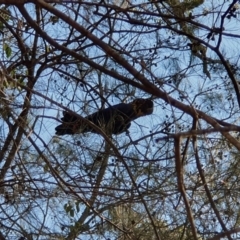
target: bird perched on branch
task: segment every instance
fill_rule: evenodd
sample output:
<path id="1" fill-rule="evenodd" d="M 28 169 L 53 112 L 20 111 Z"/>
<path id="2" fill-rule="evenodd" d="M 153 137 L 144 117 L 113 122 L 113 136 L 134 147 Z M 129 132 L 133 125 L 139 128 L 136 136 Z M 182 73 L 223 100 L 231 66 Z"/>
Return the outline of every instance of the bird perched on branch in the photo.
<path id="1" fill-rule="evenodd" d="M 140 99 L 140 98 L 133 101 L 127 104 L 125 103 L 121 103 L 102 110 L 100 110 L 88 116 L 84 120 L 76 115 L 69 112 L 64 111 L 63 113 L 62 124 L 55 128 L 57 135 L 75 134 L 88 132 L 99 133 L 96 128 L 92 127 L 88 122 L 89 121 L 98 127 L 103 131 L 108 134 L 119 134 L 127 130 L 130 126 L 132 121 L 140 117 L 151 114 L 153 111 L 153 102 L 149 99 Z"/>

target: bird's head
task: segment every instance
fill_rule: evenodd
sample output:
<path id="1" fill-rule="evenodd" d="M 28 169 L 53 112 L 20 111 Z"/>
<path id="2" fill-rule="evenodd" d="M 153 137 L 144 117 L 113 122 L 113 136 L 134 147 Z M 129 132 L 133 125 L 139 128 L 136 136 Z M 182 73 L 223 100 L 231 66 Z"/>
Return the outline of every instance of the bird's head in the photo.
<path id="1" fill-rule="evenodd" d="M 142 99 L 138 98 L 140 99 L 135 99 L 132 103 L 135 114 L 136 112 L 136 117 L 138 117 L 148 115 L 153 113 L 153 101 L 149 99 Z"/>

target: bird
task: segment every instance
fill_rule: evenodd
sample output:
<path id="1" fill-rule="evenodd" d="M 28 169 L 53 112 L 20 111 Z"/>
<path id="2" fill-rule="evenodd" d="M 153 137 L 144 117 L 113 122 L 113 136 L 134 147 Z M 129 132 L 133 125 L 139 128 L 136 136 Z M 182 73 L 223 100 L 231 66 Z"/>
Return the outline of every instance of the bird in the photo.
<path id="1" fill-rule="evenodd" d="M 62 123 L 55 128 L 56 132 L 56 135 L 70 135 L 90 132 L 100 134 L 96 127 L 95 129 L 87 123 L 87 120 L 94 124 L 107 134 L 109 135 L 113 134 L 117 135 L 122 133 L 126 131 L 130 126 L 132 121 L 140 117 L 152 114 L 153 112 L 153 101 L 149 99 L 138 98 L 129 103 L 122 103 L 108 107 L 108 108 L 100 110 L 92 114 L 85 117 L 85 121 L 81 118 L 77 117 L 77 115 L 66 111 L 63 111 Z"/>

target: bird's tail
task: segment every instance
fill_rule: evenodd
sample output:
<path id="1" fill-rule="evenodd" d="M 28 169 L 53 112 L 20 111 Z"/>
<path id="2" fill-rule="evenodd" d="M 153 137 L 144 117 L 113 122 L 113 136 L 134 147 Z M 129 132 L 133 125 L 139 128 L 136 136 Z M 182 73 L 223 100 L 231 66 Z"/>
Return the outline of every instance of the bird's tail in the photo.
<path id="1" fill-rule="evenodd" d="M 57 136 L 58 135 L 72 134 L 76 133 L 75 131 L 76 127 L 76 123 L 79 122 L 79 119 L 75 116 L 68 112 L 64 111 L 63 113 L 63 117 L 60 119 L 64 122 L 60 125 L 59 125 L 55 128 Z"/>
<path id="2" fill-rule="evenodd" d="M 65 111 L 63 111 L 63 117 L 60 119 L 64 122 L 72 123 L 78 120 L 78 118 L 70 113 Z"/>
<path id="3" fill-rule="evenodd" d="M 73 129 L 71 125 L 67 124 L 63 123 L 65 124 L 58 125 L 55 129 L 56 131 L 56 135 L 61 135 L 70 134 L 70 135 L 74 134 L 74 133 Z"/>

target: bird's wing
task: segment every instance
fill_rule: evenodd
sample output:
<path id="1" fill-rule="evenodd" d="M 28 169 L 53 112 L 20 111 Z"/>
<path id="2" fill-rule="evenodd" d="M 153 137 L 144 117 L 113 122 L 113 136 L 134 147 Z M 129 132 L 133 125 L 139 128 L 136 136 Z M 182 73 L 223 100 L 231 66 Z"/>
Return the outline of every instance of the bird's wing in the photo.
<path id="1" fill-rule="evenodd" d="M 93 122 L 94 124 L 102 129 L 106 132 L 112 134 L 118 134 L 122 132 L 123 132 L 130 127 L 130 123 L 132 114 L 133 114 L 133 110 L 132 105 L 123 103 L 118 104 L 105 109 L 99 111 L 93 114 L 86 117 L 89 121 Z M 96 132 L 94 129 L 90 132 Z"/>

